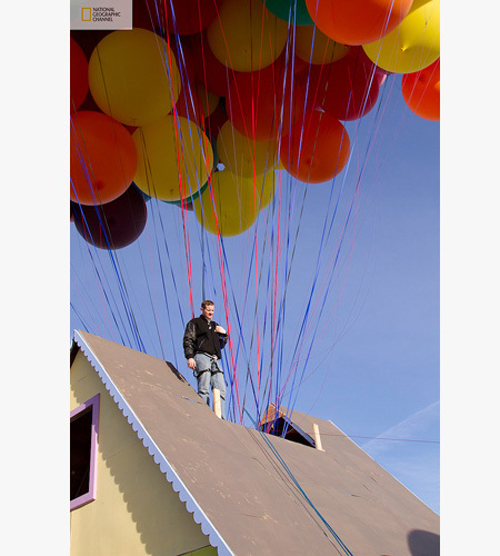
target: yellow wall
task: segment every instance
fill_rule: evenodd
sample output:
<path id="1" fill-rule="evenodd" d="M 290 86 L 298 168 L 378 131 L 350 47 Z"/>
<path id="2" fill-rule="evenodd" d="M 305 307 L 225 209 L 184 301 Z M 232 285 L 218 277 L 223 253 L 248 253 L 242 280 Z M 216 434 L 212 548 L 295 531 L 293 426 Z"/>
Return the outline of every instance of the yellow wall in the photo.
<path id="1" fill-rule="evenodd" d="M 204 535 L 173 489 L 109 394 L 86 358 L 79 351 L 71 368 L 71 411 L 96 394 L 100 393 L 99 439 L 96 500 L 71 512 L 71 556 L 108 556 L 115 555 L 134 556 L 138 555 L 171 556 L 192 552 L 209 545 L 208 537 Z M 211 547 L 201 554 L 217 554 L 217 550 Z"/>

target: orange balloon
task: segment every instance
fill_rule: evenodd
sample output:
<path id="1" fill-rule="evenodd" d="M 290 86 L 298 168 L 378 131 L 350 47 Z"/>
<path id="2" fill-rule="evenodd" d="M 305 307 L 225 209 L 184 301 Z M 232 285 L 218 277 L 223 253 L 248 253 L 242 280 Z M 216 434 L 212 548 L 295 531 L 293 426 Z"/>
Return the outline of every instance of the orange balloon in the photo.
<path id="1" fill-rule="evenodd" d="M 304 116 L 304 122 L 296 123 L 289 136 L 283 138 L 281 142 L 281 152 L 280 159 L 285 169 L 294 177 L 303 182 L 310 183 L 322 183 L 330 180 L 338 174 L 344 167 L 348 160 L 350 151 L 350 142 L 348 134 L 343 125 L 336 119 L 323 112 L 316 110 L 308 110 Z"/>
<path id="2" fill-rule="evenodd" d="M 399 24 L 409 11 L 413 0 L 306 0 L 306 4 L 311 17 L 319 29 L 326 35 L 337 42 L 346 45 L 360 45 L 376 41 L 391 31 Z"/>
<path id="3" fill-rule="evenodd" d="M 71 182 L 70 196 L 72 201 L 85 205 L 95 205 L 107 203 L 117 198 L 128 189 L 133 180 L 137 165 L 137 154 L 135 145 L 131 135 L 121 124 L 105 114 L 88 111 L 81 111 L 72 115 L 71 120 L 70 170 Z"/>
<path id="4" fill-rule="evenodd" d="M 402 79 L 402 92 L 405 102 L 412 111 L 421 118 L 436 121 L 440 121 L 440 57 L 434 63 L 423 69 L 417 72 L 404 75 Z"/>

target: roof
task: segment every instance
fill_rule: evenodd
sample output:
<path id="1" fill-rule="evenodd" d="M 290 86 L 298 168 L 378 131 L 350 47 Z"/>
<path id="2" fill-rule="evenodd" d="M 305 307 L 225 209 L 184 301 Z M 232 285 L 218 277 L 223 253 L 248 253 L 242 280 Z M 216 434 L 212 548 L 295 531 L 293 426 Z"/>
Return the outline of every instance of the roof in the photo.
<path id="1" fill-rule="evenodd" d="M 177 370 L 170 363 L 93 335 L 77 331 L 74 336 L 74 346 L 78 346 L 96 371 L 107 389 L 189 511 L 220 554 L 254 555 L 271 554 L 337 554 L 405 556 L 439 555 L 439 517 L 421 501 L 373 460 L 332 423 L 294 411 L 291 417 L 294 427 L 314 439 L 313 423 L 319 426 L 323 451 L 217 418 Z"/>

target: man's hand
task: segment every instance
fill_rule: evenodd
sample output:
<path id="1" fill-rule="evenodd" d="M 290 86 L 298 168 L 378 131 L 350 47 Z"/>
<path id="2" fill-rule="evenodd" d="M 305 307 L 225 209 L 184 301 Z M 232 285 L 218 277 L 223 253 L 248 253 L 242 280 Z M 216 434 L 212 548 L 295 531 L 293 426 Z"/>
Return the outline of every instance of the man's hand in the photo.
<path id="1" fill-rule="evenodd" d="M 226 330 L 219 325 L 217 325 L 215 329 L 216 332 L 220 334 L 226 334 Z"/>
<path id="2" fill-rule="evenodd" d="M 187 364 L 188 366 L 191 370 L 195 370 L 196 368 L 196 363 L 194 358 L 190 358 L 187 360 Z"/>

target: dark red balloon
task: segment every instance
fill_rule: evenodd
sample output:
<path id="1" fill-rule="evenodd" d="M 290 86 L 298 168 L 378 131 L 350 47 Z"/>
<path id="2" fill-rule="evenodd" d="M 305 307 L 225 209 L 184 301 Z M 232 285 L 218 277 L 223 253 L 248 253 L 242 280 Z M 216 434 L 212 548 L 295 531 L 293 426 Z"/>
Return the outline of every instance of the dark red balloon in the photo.
<path id="1" fill-rule="evenodd" d="M 222 0 L 167 0 L 165 3 L 167 10 L 167 24 L 170 32 L 182 35 L 189 35 L 199 33 L 207 27 L 218 15 L 219 6 Z"/>
<path id="2" fill-rule="evenodd" d="M 186 37 L 175 36 L 170 34 L 165 39 L 171 50 L 176 60 L 181 78 L 181 83 L 183 86 L 186 80 L 191 83 L 195 83 L 197 78 L 197 63 L 190 40 Z"/>
<path id="3" fill-rule="evenodd" d="M 101 249 L 118 249 L 130 245 L 140 236 L 144 229 L 147 221 L 147 210 L 145 201 L 141 191 L 135 185 L 131 185 L 124 194 L 109 203 L 93 206 L 80 205 L 72 202 L 72 219 L 79 234 L 89 243 Z"/>
<path id="4" fill-rule="evenodd" d="M 298 78 L 304 88 L 308 83 L 308 108 L 320 108 L 333 117 L 340 120 L 356 120 L 367 114 L 374 106 L 378 98 L 380 80 L 375 66 L 367 57 L 361 48 L 352 48 L 348 55 L 331 64 L 319 65 L 312 65 L 300 72 Z"/>
<path id="5" fill-rule="evenodd" d="M 303 113 L 305 100 L 305 93 L 294 78 L 290 65 L 286 66 L 285 59 L 282 55 L 277 61 L 263 69 L 252 72 L 236 72 L 230 81 L 228 95 L 226 99 L 227 113 L 234 127 L 245 136 L 261 141 L 275 140 L 280 136 L 286 136 Z"/>
<path id="6" fill-rule="evenodd" d="M 89 91 L 88 70 L 88 60 L 79 44 L 74 39 L 70 37 L 70 95 L 71 109 L 75 111 L 79 109 L 86 97 Z"/>
<path id="7" fill-rule="evenodd" d="M 219 96 L 226 97 L 228 93 L 228 79 L 233 73 L 233 71 L 221 63 L 214 55 L 209 45 L 205 33 L 201 33 L 190 37 L 191 47 L 196 68 L 196 82 L 205 89 L 218 95 Z"/>
<path id="8" fill-rule="evenodd" d="M 72 30 L 70 33 L 70 37 L 80 46 L 84 53 L 87 59 L 89 59 L 94 49 L 97 45 L 104 37 L 112 32 L 107 30 L 95 30 L 91 31 L 77 30 Z"/>

